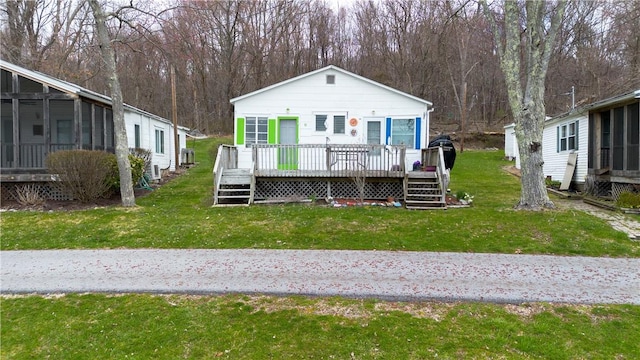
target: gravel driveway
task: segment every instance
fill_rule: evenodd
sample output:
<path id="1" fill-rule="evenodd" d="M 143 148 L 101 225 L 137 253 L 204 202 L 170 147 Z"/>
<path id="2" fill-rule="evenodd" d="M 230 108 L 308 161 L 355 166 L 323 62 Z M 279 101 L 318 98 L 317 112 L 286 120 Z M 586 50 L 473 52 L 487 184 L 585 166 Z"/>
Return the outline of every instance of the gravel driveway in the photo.
<path id="1" fill-rule="evenodd" d="M 0 256 L 0 292 L 7 294 L 19 293 L 126 292 L 220 294 L 227 293 L 363 297 L 399 300 L 428 300 L 506 302 L 510 303 L 533 302 L 640 304 L 640 259 L 632 259 L 486 254 L 373 251 L 281 250 L 147 250 L 73 250 L 1 251 Z"/>

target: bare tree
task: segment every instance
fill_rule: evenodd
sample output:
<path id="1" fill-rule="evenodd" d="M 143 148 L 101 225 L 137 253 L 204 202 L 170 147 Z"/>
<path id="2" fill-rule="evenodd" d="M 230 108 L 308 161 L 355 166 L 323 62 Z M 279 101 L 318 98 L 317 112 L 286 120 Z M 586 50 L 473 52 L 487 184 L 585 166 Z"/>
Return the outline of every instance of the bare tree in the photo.
<path id="1" fill-rule="evenodd" d="M 116 69 L 116 63 L 115 56 L 106 22 L 107 16 L 97 0 L 88 0 L 92 10 L 95 20 L 95 28 L 101 50 L 111 92 L 114 128 L 116 146 L 115 151 L 119 170 L 120 180 L 120 189 L 122 205 L 126 207 L 136 206 L 131 173 L 131 166 L 128 157 L 129 153 L 124 114 L 124 104 L 120 85 Z"/>
<path id="2" fill-rule="evenodd" d="M 552 5 L 544 1 L 528 1 L 523 5 L 515 1 L 504 1 L 504 20 L 499 27 L 496 14 L 491 12 L 485 0 L 482 1 L 485 13 L 492 23 L 495 39 L 495 43 L 500 59 L 501 67 L 505 78 L 510 107 L 516 124 L 515 129 L 521 160 L 522 177 L 521 198 L 516 207 L 520 209 L 537 210 L 554 206 L 548 196 L 544 179 L 542 149 L 542 136 L 546 114 L 544 99 L 546 75 L 556 36 L 559 30 L 566 5 L 565 0 Z M 504 32 L 504 43 L 501 36 Z"/>

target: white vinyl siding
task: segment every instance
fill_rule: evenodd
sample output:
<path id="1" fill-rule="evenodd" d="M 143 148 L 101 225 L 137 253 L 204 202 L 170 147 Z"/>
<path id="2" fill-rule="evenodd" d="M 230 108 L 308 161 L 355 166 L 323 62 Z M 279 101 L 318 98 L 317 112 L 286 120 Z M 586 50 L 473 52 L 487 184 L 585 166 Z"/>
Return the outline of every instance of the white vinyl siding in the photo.
<path id="1" fill-rule="evenodd" d="M 587 144 L 588 140 L 588 120 L 586 114 L 581 113 L 573 116 L 555 121 L 552 120 L 547 122 L 543 131 L 543 143 L 542 147 L 543 157 L 543 170 L 545 176 L 549 176 L 555 181 L 562 181 L 566 170 L 568 158 L 571 152 L 575 152 L 578 154 L 576 168 L 573 181 L 577 183 L 583 183 L 587 174 L 587 165 L 588 157 L 587 152 L 588 148 Z M 561 145 L 561 127 L 572 123 L 575 124 L 575 140 L 576 142 L 574 150 L 568 150 L 560 151 Z M 569 134 L 569 128 L 567 125 L 567 134 Z M 571 143 L 567 141 L 567 146 Z"/>

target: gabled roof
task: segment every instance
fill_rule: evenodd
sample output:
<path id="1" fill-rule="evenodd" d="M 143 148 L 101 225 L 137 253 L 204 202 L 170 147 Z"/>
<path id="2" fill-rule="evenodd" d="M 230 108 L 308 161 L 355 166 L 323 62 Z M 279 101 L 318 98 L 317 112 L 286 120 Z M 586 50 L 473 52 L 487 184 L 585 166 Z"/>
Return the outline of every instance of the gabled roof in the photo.
<path id="1" fill-rule="evenodd" d="M 70 83 L 36 71 L 30 70 L 20 66 L 1 60 L 0 61 L 0 67 L 11 72 L 18 73 L 19 75 L 34 81 L 45 84 L 49 86 L 57 89 L 63 92 L 76 95 L 91 99 L 102 103 L 111 105 L 111 99 L 107 96 L 84 88 L 78 85 Z"/>
<path id="2" fill-rule="evenodd" d="M 112 99 L 105 95 L 93 91 L 80 86 L 45 74 L 37 71 L 30 70 L 20 66 L 1 60 L 0 61 L 0 68 L 4 69 L 11 72 L 16 73 L 26 78 L 59 90 L 66 93 L 76 95 L 80 97 L 86 98 L 108 105 L 112 106 Z M 153 118 L 161 122 L 172 124 L 169 120 L 130 105 L 124 104 L 125 109 L 149 117 Z"/>
<path id="3" fill-rule="evenodd" d="M 429 107 L 433 105 L 431 102 L 425 100 L 398 90 L 359 75 L 355 74 L 333 65 L 330 65 L 286 80 L 263 88 L 232 99 L 230 101 L 233 105 L 238 101 L 254 96 L 285 85 L 290 83 L 299 81 L 308 77 L 327 71 L 332 70 L 346 75 L 360 80 L 375 86 L 386 90 L 412 99 L 419 102 L 423 103 Z"/>
<path id="4" fill-rule="evenodd" d="M 589 110 L 606 107 L 613 105 L 617 103 L 624 102 L 634 99 L 640 99 L 640 89 L 634 91 L 619 95 L 590 104 L 585 106 L 585 110 Z"/>
<path id="5" fill-rule="evenodd" d="M 586 116 L 586 113 L 594 109 L 602 108 L 614 105 L 618 103 L 625 102 L 634 99 L 640 99 L 640 89 L 634 91 L 619 95 L 592 103 L 578 107 L 567 112 L 558 115 L 548 119 L 544 122 L 554 122 L 559 120 L 568 118 L 576 116 Z"/>

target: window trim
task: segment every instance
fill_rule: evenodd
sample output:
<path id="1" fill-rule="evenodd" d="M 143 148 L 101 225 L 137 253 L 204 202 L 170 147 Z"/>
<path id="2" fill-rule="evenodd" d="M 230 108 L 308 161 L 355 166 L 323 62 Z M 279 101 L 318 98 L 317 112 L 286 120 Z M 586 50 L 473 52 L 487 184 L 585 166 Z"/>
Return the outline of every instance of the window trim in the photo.
<path id="1" fill-rule="evenodd" d="M 164 130 L 162 129 L 155 129 L 155 153 L 160 154 L 165 154 L 164 139 Z"/>
<path id="2" fill-rule="evenodd" d="M 561 124 L 557 126 L 557 135 L 556 140 L 558 153 L 568 151 L 577 151 L 579 148 L 578 142 L 579 136 L 579 120 L 575 120 Z M 570 130 L 573 125 L 573 135 Z M 573 146 L 571 146 L 571 141 L 573 138 Z"/>
<path id="3" fill-rule="evenodd" d="M 268 128 L 269 120 L 267 115 L 253 115 L 251 116 L 245 116 L 244 120 L 245 124 L 244 133 L 244 141 L 246 147 L 250 147 L 254 144 L 268 144 Z M 249 127 L 250 127 L 249 123 L 252 119 L 255 123 L 250 131 Z M 260 131 L 261 122 L 263 121 L 264 131 Z M 252 134 L 253 140 L 248 134 Z M 263 138 L 260 136 L 263 135 Z"/>
<path id="4" fill-rule="evenodd" d="M 333 134 L 338 135 L 342 135 L 346 134 L 346 118 L 347 118 L 346 114 L 334 114 L 332 115 L 333 119 Z M 342 122 L 341 124 L 337 122 L 337 117 L 342 117 Z M 336 125 L 340 125 L 342 131 L 338 131 L 340 128 Z"/>
<path id="5" fill-rule="evenodd" d="M 395 118 L 391 118 L 390 131 L 390 142 L 389 140 L 390 145 L 403 145 L 410 149 L 415 148 L 416 142 L 416 129 L 417 119 L 414 117 L 397 117 Z M 400 120 L 410 120 L 413 124 L 413 129 L 411 129 L 411 133 L 412 139 L 411 144 L 405 144 L 395 143 L 394 138 L 394 124 Z"/>
<path id="6" fill-rule="evenodd" d="M 330 111 L 315 111 L 311 114 L 313 114 L 314 123 L 313 128 L 316 133 L 323 133 L 327 132 L 333 135 L 347 135 L 347 126 L 348 112 Z M 319 121 L 318 117 L 326 117 L 322 122 L 324 126 L 324 131 L 318 128 Z M 342 116 L 342 124 L 336 122 Z M 338 130 L 342 130 L 340 132 L 336 132 L 337 126 L 338 123 L 339 127 Z"/>

